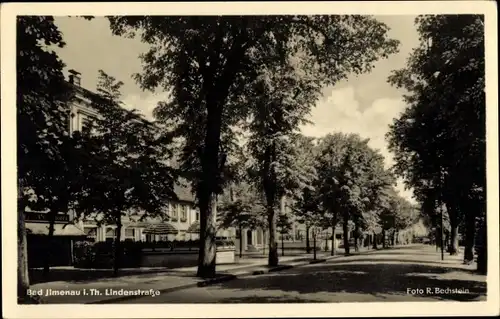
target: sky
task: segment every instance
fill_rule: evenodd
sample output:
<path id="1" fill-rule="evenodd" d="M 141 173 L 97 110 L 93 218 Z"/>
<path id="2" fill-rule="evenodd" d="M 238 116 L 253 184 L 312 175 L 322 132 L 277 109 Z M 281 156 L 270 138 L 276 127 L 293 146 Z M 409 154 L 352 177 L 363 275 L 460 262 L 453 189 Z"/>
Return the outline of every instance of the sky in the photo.
<path id="1" fill-rule="evenodd" d="M 404 67 L 406 60 L 413 48 L 418 45 L 418 36 L 414 23 L 415 16 L 403 15 L 375 16 L 390 28 L 389 37 L 400 41 L 399 52 L 375 63 L 375 67 L 370 73 L 351 77 L 338 83 L 333 87 L 325 87 L 321 98 L 311 112 L 310 119 L 312 124 L 301 127 L 302 133 L 309 136 L 320 137 L 333 132 L 358 133 L 361 137 L 370 139 L 369 145 L 373 148 L 378 149 L 386 159 L 386 168 L 393 164 L 392 154 L 388 151 L 385 136 L 393 119 L 399 115 L 406 107 L 402 99 L 403 92 L 387 84 L 387 78 L 392 70 Z M 141 112 L 149 118 L 158 101 L 167 99 L 167 94 L 143 91 L 132 78 L 132 74 L 141 72 L 140 54 L 147 51 L 149 45 L 142 43 L 137 39 L 130 39 L 111 35 L 107 19 L 97 18 L 90 21 L 74 17 L 56 17 L 55 23 L 63 34 L 66 46 L 55 50 L 67 66 L 67 70 L 74 69 L 82 74 L 81 85 L 90 90 L 96 90 L 98 70 L 102 70 L 125 83 L 122 88 L 123 101 L 128 107 L 135 108 Z M 414 202 L 411 191 L 405 190 L 401 182 L 398 187 L 399 193 Z"/>

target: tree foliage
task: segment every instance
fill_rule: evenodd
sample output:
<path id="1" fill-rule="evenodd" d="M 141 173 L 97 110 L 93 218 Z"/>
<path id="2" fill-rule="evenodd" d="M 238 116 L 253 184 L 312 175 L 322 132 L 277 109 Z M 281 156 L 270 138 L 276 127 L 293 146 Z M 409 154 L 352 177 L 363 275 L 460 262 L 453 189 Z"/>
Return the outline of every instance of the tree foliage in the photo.
<path id="1" fill-rule="evenodd" d="M 61 156 L 60 146 L 67 134 L 65 122 L 67 112 L 63 105 L 68 93 L 64 81 L 62 71 L 64 64 L 53 51 L 49 50 L 48 46 L 56 46 L 63 47 L 65 44 L 52 16 L 18 16 L 16 22 L 16 74 L 17 148 L 18 200 L 18 226 L 17 230 L 18 244 L 18 297 L 21 302 L 26 302 L 26 292 L 29 286 L 26 233 L 24 218 L 25 209 L 28 204 L 34 206 L 39 199 L 38 195 L 47 187 L 42 181 L 51 175 L 51 169 Z"/>
<path id="2" fill-rule="evenodd" d="M 100 224 L 117 226 L 115 249 L 115 274 L 119 267 L 119 253 L 120 233 L 122 225 L 122 217 L 136 215 L 143 219 L 150 216 L 164 216 L 165 206 L 170 199 L 177 199 L 173 189 L 177 179 L 176 171 L 166 164 L 171 156 L 168 146 L 170 142 L 158 133 L 158 129 L 155 125 L 144 120 L 134 111 L 128 111 L 120 106 L 120 88 L 122 83 L 100 70 L 98 85 L 98 95 L 92 96 L 92 106 L 99 114 L 93 121 L 92 130 L 82 133 L 84 153 L 88 155 L 87 160 L 81 163 L 86 167 L 82 171 L 85 186 L 84 193 L 79 199 L 75 209 L 82 214 L 81 218 L 93 218 Z"/>
<path id="3" fill-rule="evenodd" d="M 430 201 L 436 203 L 434 207 L 444 203 L 449 214 L 452 230 L 452 242 L 451 253 L 456 253 L 457 249 L 459 224 L 466 219 L 470 226 L 468 248 L 473 246 L 475 214 L 483 214 L 484 210 L 486 163 L 485 141 L 484 40 L 484 17 L 476 15 L 429 15 L 418 17 L 415 22 L 420 36 L 420 46 L 413 51 L 404 69 L 394 71 L 388 81 L 395 86 L 406 89 L 408 93 L 404 98 L 409 108 L 394 122 L 388 135 L 391 150 L 396 154 L 396 172 L 405 179 L 408 186 L 415 188 L 415 193 L 420 202 Z"/>
<path id="4" fill-rule="evenodd" d="M 201 214 L 201 236 L 199 276 L 215 276 L 215 228 L 211 223 L 215 197 L 220 190 L 220 172 L 224 166 L 229 146 L 225 143 L 235 138 L 231 127 L 246 119 L 255 105 L 248 99 L 253 94 L 247 94 L 262 77 L 266 70 L 293 70 L 313 88 L 335 83 L 349 74 L 369 71 L 375 61 L 396 51 L 398 41 L 387 39 L 387 27 L 370 16 L 318 16 L 205 16 L 173 17 L 151 16 L 137 17 L 131 16 L 109 17 L 111 29 L 114 35 L 139 36 L 142 41 L 151 45 L 150 50 L 142 56 L 143 72 L 135 77 L 143 88 L 152 90 L 160 88 L 172 93 L 172 101 L 159 104 L 155 115 L 170 122 L 173 131 L 184 139 L 183 163 L 196 163 L 200 169 L 194 176 Z"/>
<path id="5" fill-rule="evenodd" d="M 263 226 L 263 220 L 264 204 L 261 197 L 257 191 L 247 183 L 240 183 L 235 185 L 231 185 L 229 191 L 230 194 L 225 194 L 221 197 L 219 209 L 220 215 L 220 226 L 224 228 L 234 227 L 242 229 L 255 229 Z"/>

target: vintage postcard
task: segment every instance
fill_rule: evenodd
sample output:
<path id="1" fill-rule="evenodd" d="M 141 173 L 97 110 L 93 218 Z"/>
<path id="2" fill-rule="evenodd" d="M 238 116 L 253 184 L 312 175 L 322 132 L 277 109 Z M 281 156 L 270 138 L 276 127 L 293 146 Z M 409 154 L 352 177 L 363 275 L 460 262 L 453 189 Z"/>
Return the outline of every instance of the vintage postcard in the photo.
<path id="1" fill-rule="evenodd" d="M 498 122 L 497 25 L 496 4 L 488 1 L 356 2 L 335 2 L 17 3 L 1 5 L 3 310 L 6 318 L 110 318 L 281 317 L 499 315 Z"/>

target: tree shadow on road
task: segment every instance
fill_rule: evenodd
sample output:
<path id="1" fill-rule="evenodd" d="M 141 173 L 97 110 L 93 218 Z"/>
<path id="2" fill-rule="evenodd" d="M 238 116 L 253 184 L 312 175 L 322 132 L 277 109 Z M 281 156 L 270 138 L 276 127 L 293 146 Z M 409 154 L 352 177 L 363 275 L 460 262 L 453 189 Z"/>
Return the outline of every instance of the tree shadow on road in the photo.
<path id="1" fill-rule="evenodd" d="M 465 273 L 473 275 L 478 275 L 477 271 L 472 269 L 465 268 L 464 265 L 456 263 L 444 263 L 438 260 L 435 261 L 431 260 L 422 260 L 417 257 L 400 259 L 395 256 L 390 256 L 393 258 L 378 258 L 376 259 L 369 256 L 364 255 L 362 256 L 358 255 L 355 259 L 339 259 L 329 260 L 326 264 L 338 264 L 361 263 L 359 264 L 368 263 L 380 263 L 382 262 L 388 264 L 394 263 L 407 264 L 423 264 L 431 266 L 433 265 L 437 266 L 432 268 L 439 272 L 441 268 L 443 272 L 454 271 L 459 270 Z"/>
<path id="2" fill-rule="evenodd" d="M 319 303 L 322 301 L 314 300 L 309 300 L 295 296 L 245 296 L 243 297 L 236 297 L 225 299 L 220 301 L 216 303 Z"/>
<path id="3" fill-rule="evenodd" d="M 170 275 L 178 277 L 193 277 L 192 273 L 166 269 L 164 270 L 156 270 L 140 271 L 140 269 L 134 270 L 124 270 L 120 271 L 118 276 L 114 277 L 112 270 L 100 270 L 88 271 L 76 269 L 52 269 L 47 278 L 43 275 L 42 270 L 30 270 L 30 281 L 31 285 L 50 282 L 82 283 L 90 283 L 99 280 L 99 282 L 128 282 L 130 276 L 138 277 L 143 280 L 153 279 L 159 276 L 159 275 L 164 276 Z"/>
<path id="4" fill-rule="evenodd" d="M 302 294 L 313 294 L 318 292 L 341 293 L 370 294 L 376 296 L 381 294 L 390 295 L 409 296 L 408 289 L 421 289 L 425 292 L 416 296 L 441 300 L 470 301 L 486 294 L 486 282 L 476 279 L 472 280 L 464 279 L 448 279 L 443 275 L 450 272 L 463 272 L 459 269 L 411 263 L 389 264 L 386 260 L 372 259 L 370 263 L 355 264 L 361 260 L 335 262 L 294 269 L 290 271 L 246 278 L 219 284 L 220 288 L 248 290 L 280 290 L 284 293 L 294 292 Z M 446 289 L 468 289 L 469 293 L 435 293 L 435 287 Z M 429 287 L 432 293 L 425 293 Z M 471 276 L 464 272 L 466 278 Z M 368 257 L 363 261 L 370 261 Z"/>

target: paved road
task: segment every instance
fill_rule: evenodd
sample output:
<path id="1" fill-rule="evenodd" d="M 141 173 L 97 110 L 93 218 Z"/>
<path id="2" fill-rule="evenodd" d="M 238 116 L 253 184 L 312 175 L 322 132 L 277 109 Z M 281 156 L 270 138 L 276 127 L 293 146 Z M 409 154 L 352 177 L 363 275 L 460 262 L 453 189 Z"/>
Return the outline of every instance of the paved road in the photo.
<path id="1" fill-rule="evenodd" d="M 284 302 L 341 302 L 386 301 L 431 301 L 454 300 L 458 301 L 485 300 L 486 287 L 485 276 L 475 275 L 472 270 L 474 266 L 465 266 L 460 264 L 460 257 L 445 256 L 445 263 L 441 262 L 439 254 L 430 246 L 415 246 L 411 247 L 402 247 L 355 256 L 334 259 L 325 263 L 305 266 L 275 273 L 238 279 L 209 287 L 187 289 L 164 294 L 154 297 L 146 297 L 125 301 L 123 303 L 261 303 Z M 468 293 L 453 292 L 452 289 L 468 290 Z M 435 288 L 448 290 L 439 291 Z"/>

